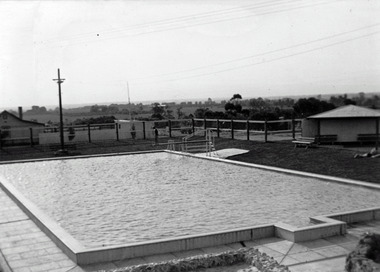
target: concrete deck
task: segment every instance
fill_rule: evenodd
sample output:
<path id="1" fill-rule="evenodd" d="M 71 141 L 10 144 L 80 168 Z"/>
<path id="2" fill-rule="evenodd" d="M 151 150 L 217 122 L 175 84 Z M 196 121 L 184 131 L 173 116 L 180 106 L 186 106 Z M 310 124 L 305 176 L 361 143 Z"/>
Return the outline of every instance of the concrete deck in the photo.
<path id="1" fill-rule="evenodd" d="M 70 260 L 24 213 L 4 192 L 0 189 L 0 272 L 41 272 L 45 271 L 58 272 L 64 272 L 97 271 L 101 269 L 114 269 L 138 264 L 165 261 L 204 254 L 217 253 L 241 248 L 243 244 L 237 243 L 214 247 L 145 257 L 80 267 Z M 372 221 L 349 226 L 348 235 L 338 236 L 306 242 L 296 243 L 277 238 L 270 238 L 253 241 L 244 241 L 245 247 L 254 247 L 274 258 L 281 264 L 288 265 L 291 271 L 344 271 L 345 259 L 347 254 L 353 250 L 362 234 L 369 231 L 380 233 L 380 221 Z"/>
<path id="2" fill-rule="evenodd" d="M 226 158 L 228 157 L 237 155 L 247 153 L 249 152 L 249 150 L 233 148 L 229 148 L 227 149 L 223 149 L 211 152 L 211 154 L 213 157 L 222 158 Z M 198 153 L 195 155 L 202 156 L 206 156 L 209 154 L 207 153 Z"/>

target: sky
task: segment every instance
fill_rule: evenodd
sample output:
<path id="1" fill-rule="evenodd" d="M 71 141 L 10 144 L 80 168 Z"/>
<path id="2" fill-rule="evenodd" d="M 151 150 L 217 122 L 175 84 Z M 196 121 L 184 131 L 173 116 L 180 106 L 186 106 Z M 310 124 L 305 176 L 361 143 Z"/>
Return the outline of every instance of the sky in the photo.
<path id="1" fill-rule="evenodd" d="M 197 99 L 228 99 L 238 92 L 243 98 L 303 95 L 337 94 L 380 91 L 380 0 L 189 0 L 64 1 L 25 1 L 0 1 L 0 108 L 37 105 L 42 106 L 58 105 L 58 84 L 52 79 L 57 79 L 59 68 L 61 77 L 65 79 L 62 86 L 62 106 L 76 104 L 100 104 L 133 102 L 185 101 Z"/>

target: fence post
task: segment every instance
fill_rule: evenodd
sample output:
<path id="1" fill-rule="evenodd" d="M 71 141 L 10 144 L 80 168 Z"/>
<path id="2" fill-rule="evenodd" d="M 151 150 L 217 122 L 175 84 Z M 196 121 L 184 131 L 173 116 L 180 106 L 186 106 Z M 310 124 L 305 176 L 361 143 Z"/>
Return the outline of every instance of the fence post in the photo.
<path id="1" fill-rule="evenodd" d="M 220 138 L 220 122 L 218 118 L 217 121 L 217 137 Z"/>
<path id="2" fill-rule="evenodd" d="M 172 138 L 172 131 L 171 124 L 171 120 L 168 120 L 169 132 L 169 137 Z"/>
<path id="3" fill-rule="evenodd" d="M 0 149 L 2 149 L 2 138 L 1 129 L 0 132 Z"/>
<path id="4" fill-rule="evenodd" d="M 119 125 L 120 124 L 116 123 L 116 140 L 119 141 Z"/>
<path id="5" fill-rule="evenodd" d="M 33 131 L 32 127 L 29 128 L 30 132 L 30 145 L 32 148 L 34 143 L 33 142 Z"/>
<path id="6" fill-rule="evenodd" d="M 375 149 L 378 150 L 379 146 L 379 118 L 377 118 L 376 121 L 376 142 Z"/>
<path id="7" fill-rule="evenodd" d="M 90 124 L 88 124 L 88 138 L 90 144 L 91 142 L 91 131 Z"/>
<path id="8" fill-rule="evenodd" d="M 146 137 L 146 132 L 145 125 L 145 121 L 142 122 L 143 126 L 143 138 L 145 141 Z"/>
<path id="9" fill-rule="evenodd" d="M 264 125 L 265 139 L 265 144 L 267 141 L 268 131 L 267 120 L 265 120 Z"/>
<path id="10" fill-rule="evenodd" d="M 192 122 L 192 132 L 194 135 L 195 131 L 195 121 L 193 117 Z"/>
<path id="11" fill-rule="evenodd" d="M 204 130 L 205 130 L 204 135 L 206 138 L 206 128 L 207 130 L 206 118 L 204 118 Z"/>
<path id="12" fill-rule="evenodd" d="M 294 140 L 295 138 L 295 119 L 293 114 L 292 117 L 292 124 L 291 122 L 292 130 L 292 136 Z"/>
<path id="13" fill-rule="evenodd" d="M 233 120 L 231 117 L 231 139 L 234 139 L 234 129 L 233 124 Z"/>
<path id="14" fill-rule="evenodd" d="M 247 120 L 246 126 L 248 126 L 246 128 L 247 132 L 246 130 L 247 136 L 247 141 L 251 140 L 250 139 L 249 128 L 249 120 Z"/>
<path id="15" fill-rule="evenodd" d="M 320 144 L 320 140 L 321 136 L 320 138 L 321 132 L 320 119 L 317 119 L 317 143 Z"/>

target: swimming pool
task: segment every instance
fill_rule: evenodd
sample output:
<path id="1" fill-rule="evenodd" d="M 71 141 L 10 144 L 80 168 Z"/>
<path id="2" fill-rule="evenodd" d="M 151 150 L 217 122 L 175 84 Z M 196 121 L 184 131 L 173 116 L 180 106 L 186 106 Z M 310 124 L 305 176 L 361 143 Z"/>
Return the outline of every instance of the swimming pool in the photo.
<path id="1" fill-rule="evenodd" d="M 114 245 L 217 231 L 277 222 L 281 221 L 289 224 L 302 226 L 308 224 L 308 216 L 340 212 L 371 207 L 378 203 L 379 191 L 293 175 L 184 156 L 164 152 L 156 153 L 31 162 L 0 165 L 0 174 L 10 182 L 29 199 L 55 220 L 69 233 L 87 247 L 94 247 Z"/>

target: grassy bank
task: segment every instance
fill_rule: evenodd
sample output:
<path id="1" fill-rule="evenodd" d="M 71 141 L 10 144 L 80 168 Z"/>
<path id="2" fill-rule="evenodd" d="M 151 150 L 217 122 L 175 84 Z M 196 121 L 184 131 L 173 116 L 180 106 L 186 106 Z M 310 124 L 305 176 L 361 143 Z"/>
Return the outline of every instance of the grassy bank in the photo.
<path id="1" fill-rule="evenodd" d="M 224 139 L 217 144 L 217 149 L 228 148 L 239 148 L 251 150 L 247 153 L 231 157 L 229 159 L 245 162 L 272 166 L 295 170 L 339 177 L 376 183 L 380 183 L 380 158 L 368 158 L 354 159 L 355 151 L 347 149 L 342 149 L 325 147 L 311 148 L 294 148 L 294 145 L 289 142 L 277 142 L 269 143 L 246 141 L 233 141 Z"/>
<path id="2" fill-rule="evenodd" d="M 244 154 L 231 157 L 229 159 L 245 162 L 272 166 L 295 170 L 327 175 L 376 183 L 380 183 L 380 158 L 370 158 L 354 159 L 355 151 L 347 149 L 327 148 L 323 147 L 313 148 L 294 148 L 294 145 L 289 141 L 263 143 L 263 142 L 223 139 L 220 138 L 215 141 L 216 149 L 233 148 L 239 148 L 249 150 L 249 152 Z M 154 150 L 160 150 L 166 148 L 167 139 L 159 139 L 163 145 L 157 146 L 153 146 L 151 141 L 144 141 L 140 140 L 136 141 L 92 143 L 78 144 L 76 150 L 71 151 L 71 155 L 83 155 L 102 154 L 122 152 Z M 37 147 L 11 147 L 0 150 L 0 161 L 5 161 L 27 159 L 45 158 L 54 157 L 54 152 L 45 147 L 35 146 Z"/>

